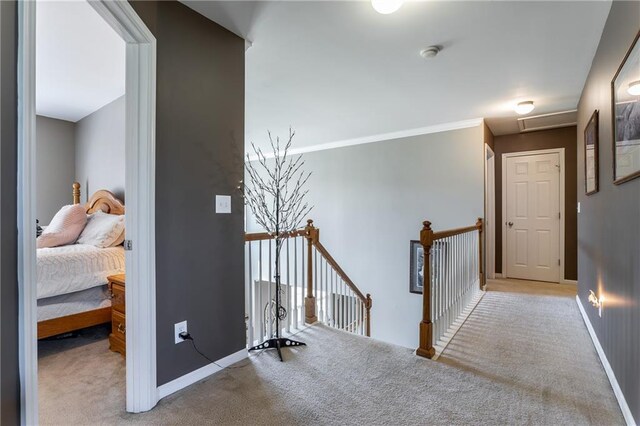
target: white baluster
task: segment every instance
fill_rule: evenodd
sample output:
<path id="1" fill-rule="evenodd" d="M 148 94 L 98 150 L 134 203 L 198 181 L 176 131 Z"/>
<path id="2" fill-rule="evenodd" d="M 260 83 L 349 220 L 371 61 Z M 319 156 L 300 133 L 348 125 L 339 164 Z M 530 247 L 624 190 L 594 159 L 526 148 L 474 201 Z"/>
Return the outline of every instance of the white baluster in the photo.
<path id="1" fill-rule="evenodd" d="M 298 329 L 299 324 L 298 319 L 298 307 L 297 303 L 298 283 L 298 276 L 297 243 L 299 237 L 295 236 L 293 240 L 294 242 L 294 247 L 293 251 L 294 255 L 294 262 L 293 266 L 294 270 L 293 277 L 294 275 L 293 290 L 293 301 L 292 320 L 294 328 Z"/>

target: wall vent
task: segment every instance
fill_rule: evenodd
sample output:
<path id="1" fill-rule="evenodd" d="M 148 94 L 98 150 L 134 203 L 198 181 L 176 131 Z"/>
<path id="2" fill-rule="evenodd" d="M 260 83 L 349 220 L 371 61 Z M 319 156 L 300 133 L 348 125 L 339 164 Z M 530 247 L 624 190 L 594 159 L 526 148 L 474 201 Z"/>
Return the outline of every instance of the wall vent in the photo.
<path id="1" fill-rule="evenodd" d="M 565 127 L 573 126 L 577 124 L 577 110 L 572 110 L 570 111 L 566 111 L 521 118 L 518 119 L 518 125 L 521 132 L 527 132 Z"/>

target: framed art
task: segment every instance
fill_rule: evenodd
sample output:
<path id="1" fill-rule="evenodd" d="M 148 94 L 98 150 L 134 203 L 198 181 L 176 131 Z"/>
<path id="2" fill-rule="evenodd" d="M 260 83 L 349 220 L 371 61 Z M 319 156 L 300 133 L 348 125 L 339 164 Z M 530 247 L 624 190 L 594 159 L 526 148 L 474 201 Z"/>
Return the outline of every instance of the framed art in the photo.
<path id="1" fill-rule="evenodd" d="M 631 180 L 640 176 L 640 53 L 639 32 L 622 62 L 611 83 L 612 96 L 613 168 L 614 184 L 620 184 Z"/>
<path id="2" fill-rule="evenodd" d="M 410 293 L 423 294 L 424 276 L 424 252 L 422 244 L 415 239 L 410 242 Z M 431 269 L 432 280 L 436 281 L 443 276 L 443 272 L 446 267 L 447 260 L 446 255 L 446 242 L 442 241 L 434 241 L 431 250 L 431 258 L 432 260 Z"/>
<path id="3" fill-rule="evenodd" d="M 599 186 L 599 114 L 598 110 L 595 110 L 590 119 L 584 131 L 585 161 L 585 190 L 587 196 L 598 192 Z"/>
<path id="4" fill-rule="evenodd" d="M 424 252 L 423 247 L 420 241 L 412 240 L 410 243 L 410 293 L 422 294 L 424 280 L 423 276 L 424 256 Z"/>

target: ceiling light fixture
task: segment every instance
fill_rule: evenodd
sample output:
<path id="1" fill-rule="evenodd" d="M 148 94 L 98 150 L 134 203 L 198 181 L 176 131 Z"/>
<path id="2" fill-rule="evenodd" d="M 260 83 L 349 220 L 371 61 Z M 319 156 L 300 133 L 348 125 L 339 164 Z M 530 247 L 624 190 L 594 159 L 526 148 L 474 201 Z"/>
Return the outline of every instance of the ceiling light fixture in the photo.
<path id="1" fill-rule="evenodd" d="M 640 80 L 637 80 L 630 83 L 627 90 L 630 95 L 636 96 L 640 96 Z"/>
<path id="2" fill-rule="evenodd" d="M 390 14 L 397 11 L 403 4 L 403 0 L 371 0 L 372 7 L 380 14 Z"/>
<path id="3" fill-rule="evenodd" d="M 525 101 L 517 104 L 514 111 L 520 115 L 524 115 L 529 113 L 533 111 L 535 107 L 533 101 Z"/>

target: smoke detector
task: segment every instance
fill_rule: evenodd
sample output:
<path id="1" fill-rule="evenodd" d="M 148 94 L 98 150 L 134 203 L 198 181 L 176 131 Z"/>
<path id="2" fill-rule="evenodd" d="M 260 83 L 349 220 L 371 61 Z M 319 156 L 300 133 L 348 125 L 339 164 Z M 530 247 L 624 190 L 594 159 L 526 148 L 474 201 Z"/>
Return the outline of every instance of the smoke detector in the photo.
<path id="1" fill-rule="evenodd" d="M 420 54 L 423 58 L 428 59 L 435 57 L 440 51 L 442 49 L 438 46 L 429 46 L 421 51 Z"/>

